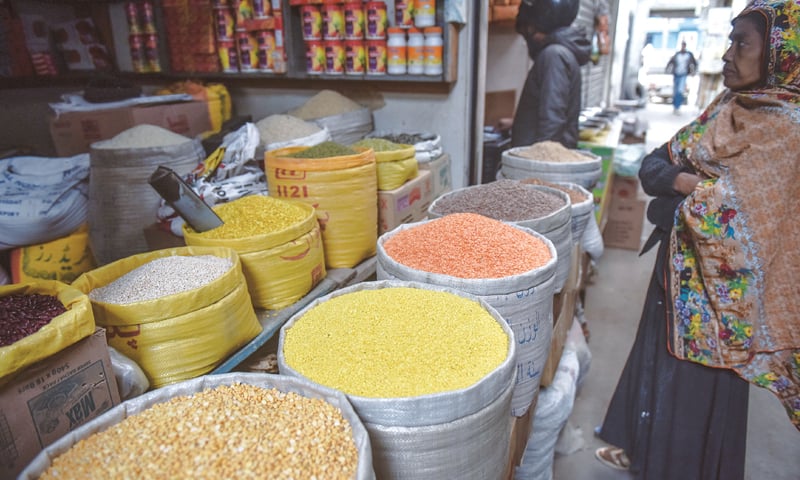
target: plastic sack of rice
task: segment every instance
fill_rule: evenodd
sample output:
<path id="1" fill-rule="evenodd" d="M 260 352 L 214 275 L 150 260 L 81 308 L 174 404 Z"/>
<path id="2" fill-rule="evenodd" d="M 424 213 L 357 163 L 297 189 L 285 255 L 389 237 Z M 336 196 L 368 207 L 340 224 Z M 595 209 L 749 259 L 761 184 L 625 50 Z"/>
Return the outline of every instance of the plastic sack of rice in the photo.
<path id="1" fill-rule="evenodd" d="M 377 192 L 377 173 L 375 155 L 372 149 L 352 148 L 333 142 L 324 142 L 313 147 L 291 147 L 270 151 L 265 154 L 265 168 L 270 196 L 301 201 L 314 207 L 322 233 L 326 268 L 351 268 L 375 254 L 376 250 L 378 215 Z"/>
<path id="2" fill-rule="evenodd" d="M 223 221 L 223 225 L 204 232 L 197 232 L 185 224 L 183 234 L 188 246 L 227 247 L 236 251 L 239 255 L 253 305 L 258 308 L 276 310 L 290 305 L 304 296 L 325 277 L 326 273 L 322 238 L 314 208 L 305 203 L 260 195 L 250 195 L 212 208 Z"/>
<path id="3" fill-rule="evenodd" d="M 155 251 L 127 257 L 81 275 L 72 285 L 88 295 L 96 323 L 106 329 L 108 344 L 138 364 L 148 377 L 151 387 L 157 388 L 208 373 L 262 330 L 251 301 L 238 253 L 228 247 L 182 247 Z"/>

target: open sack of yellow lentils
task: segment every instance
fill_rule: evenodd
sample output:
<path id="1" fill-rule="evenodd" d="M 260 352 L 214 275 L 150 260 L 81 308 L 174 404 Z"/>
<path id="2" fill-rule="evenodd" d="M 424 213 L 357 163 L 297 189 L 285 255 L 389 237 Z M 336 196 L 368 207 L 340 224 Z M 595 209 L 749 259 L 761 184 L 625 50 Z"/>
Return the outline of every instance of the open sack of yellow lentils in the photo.
<path id="1" fill-rule="evenodd" d="M 206 479 L 288 478 L 303 479 L 374 479 L 369 436 L 362 423 L 343 394 L 299 379 L 276 375 L 233 373 L 201 377 L 159 389 L 118 405 L 101 417 L 71 432 L 42 451 L 20 475 L 19 479 L 99 479 L 122 478 L 149 479 L 177 478 Z"/>
<path id="2" fill-rule="evenodd" d="M 444 478 L 483 479 L 496 477 L 506 467 L 511 426 L 508 414 L 515 380 L 516 347 L 511 330 L 501 316 L 485 302 L 461 291 L 416 282 L 377 281 L 362 283 L 336 291 L 315 301 L 292 317 L 280 330 L 278 357 L 280 374 L 304 378 L 316 384 L 341 391 L 347 396 L 370 435 L 374 470 L 378 478 L 440 479 Z"/>

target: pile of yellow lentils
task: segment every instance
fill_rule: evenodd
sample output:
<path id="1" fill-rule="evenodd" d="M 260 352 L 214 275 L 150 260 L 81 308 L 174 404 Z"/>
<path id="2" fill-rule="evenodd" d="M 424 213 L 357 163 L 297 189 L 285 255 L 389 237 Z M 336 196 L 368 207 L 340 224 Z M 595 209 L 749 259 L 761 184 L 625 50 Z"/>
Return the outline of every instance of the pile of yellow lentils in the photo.
<path id="1" fill-rule="evenodd" d="M 308 209 L 286 200 L 262 195 L 251 195 L 215 206 L 213 209 L 224 223 L 220 227 L 196 234 L 202 237 L 212 239 L 237 239 L 277 232 L 285 229 L 304 221 L 309 215 Z"/>
<path id="2" fill-rule="evenodd" d="M 449 292 L 405 287 L 392 287 L 351 292 L 323 301 L 307 311 L 286 330 L 283 345 L 284 358 L 288 366 L 315 382 L 357 396 L 377 398 L 393 398 L 410 397 L 456 390 L 472 386 L 503 363 L 508 356 L 509 338 L 496 319 L 478 302 Z"/>

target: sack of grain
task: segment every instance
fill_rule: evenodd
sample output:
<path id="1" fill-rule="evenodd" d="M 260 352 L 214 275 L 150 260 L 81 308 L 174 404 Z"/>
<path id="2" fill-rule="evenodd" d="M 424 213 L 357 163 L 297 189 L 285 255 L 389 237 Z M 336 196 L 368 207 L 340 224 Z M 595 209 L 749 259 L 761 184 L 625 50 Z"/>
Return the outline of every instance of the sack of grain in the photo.
<path id="1" fill-rule="evenodd" d="M 393 280 L 362 283 L 336 291 L 318 299 L 296 314 L 281 328 L 278 351 L 279 372 L 284 375 L 302 378 L 345 393 L 369 433 L 372 447 L 373 464 L 377 478 L 405 478 L 437 480 L 447 478 L 478 480 L 497 478 L 507 465 L 511 427 L 509 416 L 515 371 L 517 343 L 511 330 L 499 313 L 484 300 L 455 289 L 429 284 Z"/>
<path id="2" fill-rule="evenodd" d="M 304 158 L 295 156 L 311 150 L 305 147 L 290 147 L 266 152 L 265 167 L 270 195 L 290 200 L 299 200 L 314 207 L 321 227 L 326 264 L 326 268 L 351 268 L 375 254 L 378 219 L 377 190 L 377 171 L 374 151 L 370 149 L 357 149 L 357 154 L 318 158 Z M 325 147 L 327 142 L 311 148 Z"/>
<path id="3" fill-rule="evenodd" d="M 568 182 L 577 184 L 587 189 L 592 189 L 602 174 L 602 158 L 588 151 L 567 149 L 559 143 L 548 141 L 522 147 L 515 147 L 503 152 L 501 156 L 501 172 L 505 178 L 518 180 L 532 177 L 551 182 Z"/>
<path id="4" fill-rule="evenodd" d="M 262 330 L 251 302 L 238 253 L 228 248 L 218 247 L 183 247 L 159 250 L 127 257 L 83 274 L 72 285 L 89 296 L 96 323 L 106 328 L 108 344 L 136 362 L 146 374 L 152 387 L 157 388 L 208 373 Z"/>
<path id="5" fill-rule="evenodd" d="M 443 151 L 441 143 L 441 138 L 438 134 L 423 132 L 406 132 L 383 130 L 376 130 L 367 135 L 367 138 L 380 138 L 391 141 L 395 143 L 413 145 L 415 149 L 417 161 L 420 163 L 427 163 L 437 159 L 442 155 Z"/>
<path id="6" fill-rule="evenodd" d="M 81 154 L 73 157 L 63 158 L 27 156 L 14 157 L 0 160 L 0 197 L 4 198 L 0 210 L 0 249 L 11 249 L 17 247 L 44 243 L 69 235 L 87 220 L 89 202 L 88 198 L 90 163 L 88 154 Z"/>
<path id="7" fill-rule="evenodd" d="M 514 180 L 506 179 L 479 185 L 467 187 L 443 194 L 428 207 L 428 218 L 438 218 L 451 213 L 475 213 L 502 221 L 511 222 L 530 229 L 544 236 L 553 243 L 557 252 L 557 261 L 554 285 L 554 293 L 560 293 L 568 277 L 572 250 L 572 231 L 570 198 L 565 192 L 544 186 L 526 185 Z"/>
<path id="8" fill-rule="evenodd" d="M 376 138 L 369 138 L 358 141 L 351 146 L 355 147 L 372 148 L 375 153 L 379 191 L 387 191 L 397 189 L 408 181 L 417 177 L 419 168 L 414 147 L 410 145 L 394 143 L 388 140 Z"/>
<path id="9" fill-rule="evenodd" d="M 150 177 L 158 166 L 166 166 L 182 177 L 197 167 L 205 157 L 205 152 L 199 139 L 190 139 L 163 128 L 150 125 L 138 125 L 119 134 L 111 139 L 93 143 L 90 148 L 89 229 L 90 244 L 98 264 L 103 265 L 122 258 L 149 251 L 142 229 L 154 223 L 162 199 L 149 183 Z"/>
<path id="10" fill-rule="evenodd" d="M 263 152 L 293 146 L 313 146 L 331 139 L 329 131 L 313 122 L 304 120 L 294 116 L 285 114 L 274 114 L 261 119 L 255 124 L 260 136 L 260 147 L 262 151 L 262 155 L 257 154 L 257 158 L 263 158 Z"/>
<path id="11" fill-rule="evenodd" d="M 225 247 L 235 250 L 239 255 L 253 305 L 257 308 L 275 310 L 289 306 L 311 291 L 326 275 L 324 253 L 321 234 L 314 208 L 308 204 L 260 195 L 252 195 L 213 207 L 224 223 L 221 227 L 198 233 L 186 224 L 183 228 L 183 235 L 188 246 Z"/>
<path id="12" fill-rule="evenodd" d="M 193 478 L 200 472 L 209 478 L 281 478 L 288 468 L 300 478 L 344 478 L 356 480 L 375 480 L 369 434 L 344 395 L 297 378 L 251 373 L 232 373 L 204 376 L 152 391 L 116 406 L 102 416 L 70 432 L 38 454 L 18 478 L 28 480 L 57 476 L 66 479 L 143 477 Z M 276 428 L 277 423 L 284 425 L 284 429 Z M 205 408 L 195 405 L 205 402 Z"/>
<path id="13" fill-rule="evenodd" d="M 58 281 L 46 280 L 33 281 L 13 284 L 0 287 L 0 298 L 5 298 L 2 308 L 3 312 L 2 331 L 4 346 L 0 346 L 0 383 L 11 379 L 13 373 L 17 372 L 66 348 L 95 332 L 95 322 L 88 296 L 78 289 Z M 10 303 L 12 296 L 33 296 L 42 295 L 56 297 L 66 310 L 54 317 L 46 324 L 20 338 L 18 332 L 33 328 L 31 318 L 42 314 L 35 311 L 27 312 L 33 317 L 27 317 L 20 312 L 26 309 Z M 35 302 L 25 302 L 26 308 L 38 304 Z"/>
<path id="14" fill-rule="evenodd" d="M 331 90 L 322 90 L 308 100 L 301 106 L 288 112 L 289 115 L 305 120 L 314 122 L 328 130 L 332 141 L 346 145 L 351 144 L 365 137 L 373 128 L 372 111 L 366 108 L 345 96 Z"/>
<path id="15" fill-rule="evenodd" d="M 594 208 L 595 206 L 593 194 L 578 184 L 566 182 L 548 182 L 538 179 L 531 178 L 520 180 L 521 183 L 537 185 L 541 185 L 561 190 L 568 194 L 571 202 L 572 232 L 572 240 L 574 244 L 579 244 L 589 219 L 594 215 Z"/>
<path id="16" fill-rule="evenodd" d="M 526 414 L 539 388 L 542 369 L 548 357 L 553 328 L 553 303 L 557 253 L 554 244 L 544 236 L 528 228 L 475 214 L 462 213 L 410 224 L 404 224 L 379 237 L 376 274 L 379 280 L 398 280 L 418 282 L 456 289 L 475 296 L 485 301 L 499 312 L 513 331 L 517 346 L 516 378 L 510 413 L 518 417 Z"/>

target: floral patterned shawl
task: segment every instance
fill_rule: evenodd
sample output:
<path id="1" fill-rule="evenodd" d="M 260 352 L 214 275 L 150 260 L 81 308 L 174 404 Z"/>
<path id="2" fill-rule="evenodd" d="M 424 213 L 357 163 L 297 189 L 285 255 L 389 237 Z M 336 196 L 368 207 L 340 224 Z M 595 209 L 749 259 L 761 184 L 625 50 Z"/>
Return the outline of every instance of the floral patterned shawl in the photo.
<path id="1" fill-rule="evenodd" d="M 713 367 L 733 369 L 743 378 L 777 394 L 795 426 L 800 430 L 800 0 L 751 1 L 740 16 L 757 10 L 767 19 L 767 85 L 757 90 L 721 93 L 699 118 L 679 131 L 670 142 L 669 149 L 673 163 L 688 165 L 708 177 L 679 205 L 671 238 L 669 348 L 674 356 Z"/>

